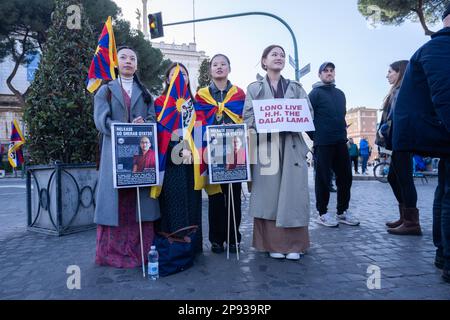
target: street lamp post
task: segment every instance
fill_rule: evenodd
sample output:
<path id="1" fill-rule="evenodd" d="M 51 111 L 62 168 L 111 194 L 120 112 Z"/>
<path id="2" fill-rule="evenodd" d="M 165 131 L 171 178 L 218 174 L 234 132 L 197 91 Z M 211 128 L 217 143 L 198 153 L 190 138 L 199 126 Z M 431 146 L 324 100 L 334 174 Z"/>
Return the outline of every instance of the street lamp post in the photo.
<path id="1" fill-rule="evenodd" d="M 294 33 L 289 25 L 281 18 L 273 14 L 265 12 L 247 12 L 243 13 L 233 14 L 228 15 L 218 16 L 206 18 L 190 20 L 171 23 L 163 24 L 163 27 L 191 23 L 223 19 L 253 15 L 259 15 L 268 16 L 273 18 L 281 22 L 289 31 L 291 35 L 293 40 L 294 50 L 295 72 L 295 78 L 298 82 L 300 78 L 298 50 L 296 38 Z"/>

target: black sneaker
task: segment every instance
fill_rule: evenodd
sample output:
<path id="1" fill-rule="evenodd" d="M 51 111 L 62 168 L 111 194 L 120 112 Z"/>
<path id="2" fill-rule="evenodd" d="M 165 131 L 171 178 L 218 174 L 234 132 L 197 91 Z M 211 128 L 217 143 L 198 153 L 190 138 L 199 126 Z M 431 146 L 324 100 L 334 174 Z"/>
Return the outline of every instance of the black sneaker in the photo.
<path id="1" fill-rule="evenodd" d="M 224 252 L 224 246 L 221 244 L 216 243 L 212 243 L 211 247 L 211 251 L 214 253 L 219 254 Z"/>
<path id="2" fill-rule="evenodd" d="M 235 253 L 239 250 L 240 253 L 240 245 L 238 244 L 239 245 L 234 244 L 230 244 L 229 247 L 229 252 L 231 253 Z"/>

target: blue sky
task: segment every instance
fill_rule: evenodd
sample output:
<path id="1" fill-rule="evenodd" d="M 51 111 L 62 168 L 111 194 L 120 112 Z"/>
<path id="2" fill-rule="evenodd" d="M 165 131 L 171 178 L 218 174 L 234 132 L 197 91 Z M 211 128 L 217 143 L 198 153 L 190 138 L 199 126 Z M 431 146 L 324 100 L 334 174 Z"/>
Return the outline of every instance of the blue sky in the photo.
<path id="1" fill-rule="evenodd" d="M 367 22 L 358 11 L 356 0 L 317 0 L 313 1 L 299 0 L 230 0 L 226 1 L 206 0 L 195 0 L 196 18 L 201 18 L 252 11 L 265 11 L 279 16 L 289 24 L 295 33 L 299 50 L 300 68 L 311 62 L 311 72 L 300 80 L 308 93 L 317 79 L 317 70 L 322 61 L 333 61 L 336 65 L 337 86 L 343 90 L 347 97 L 347 108 L 362 106 L 379 108 L 389 88 L 385 77 L 389 64 L 396 60 L 409 59 L 415 51 L 429 39 L 418 23 L 406 23 L 401 26 L 380 26 L 375 29 L 369 27 Z M 249 16 L 215 21 L 196 23 L 196 41 L 198 50 L 204 50 L 210 57 L 218 52 L 226 54 L 231 59 L 231 69 L 230 80 L 245 90 L 248 84 L 255 80 L 257 73 L 264 74 L 259 63 L 263 49 L 271 44 L 278 44 L 284 47 L 287 54 L 294 56 L 293 41 L 287 29 L 279 22 L 271 18 L 262 16 Z M 149 13 L 162 11 L 164 23 L 173 22 L 192 19 L 192 0 L 149 0 Z M 184 25 L 164 28 L 165 37 L 156 40 L 177 44 L 193 42 L 193 25 Z M 122 9 L 124 17 L 136 28 L 135 10 L 142 7 L 142 0 L 114 0 Z M 294 80 L 294 70 L 287 62 L 283 75 Z M 437 30 L 443 26 L 437 25 L 432 29 Z"/>

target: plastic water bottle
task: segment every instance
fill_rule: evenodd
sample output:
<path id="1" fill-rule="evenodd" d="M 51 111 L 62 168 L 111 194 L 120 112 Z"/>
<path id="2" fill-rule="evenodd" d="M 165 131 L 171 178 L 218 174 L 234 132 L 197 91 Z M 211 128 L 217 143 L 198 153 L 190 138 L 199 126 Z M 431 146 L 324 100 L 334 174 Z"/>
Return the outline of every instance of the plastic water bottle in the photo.
<path id="1" fill-rule="evenodd" d="M 159 255 L 157 251 L 155 246 L 151 246 L 151 248 L 148 254 L 148 273 L 149 279 L 154 280 L 158 279 L 159 277 L 159 270 L 158 261 Z"/>

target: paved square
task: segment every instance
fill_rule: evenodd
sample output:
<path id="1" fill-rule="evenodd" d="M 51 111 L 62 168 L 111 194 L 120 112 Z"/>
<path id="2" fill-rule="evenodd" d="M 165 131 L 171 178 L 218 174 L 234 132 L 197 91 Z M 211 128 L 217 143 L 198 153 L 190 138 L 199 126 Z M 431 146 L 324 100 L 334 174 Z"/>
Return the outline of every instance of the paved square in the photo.
<path id="1" fill-rule="evenodd" d="M 228 261 L 225 254 L 217 255 L 210 252 L 208 240 L 204 238 L 204 253 L 196 259 L 195 265 L 190 269 L 178 274 L 153 281 L 142 278 L 141 269 L 125 270 L 98 266 L 94 265 L 96 230 L 60 237 L 48 236 L 26 231 L 26 214 L 25 185 L 23 180 L 9 179 L 0 179 L 0 266 L 0 299 L 199 299 L 370 299 L 450 299 L 450 285 L 441 281 L 440 272 L 433 266 L 434 252 L 431 230 L 432 216 L 432 200 L 437 181 L 433 177 L 427 185 L 416 179 L 422 228 L 424 233 L 423 237 L 389 235 L 384 225 L 385 221 L 396 218 L 397 206 L 389 185 L 375 181 L 353 181 L 351 209 L 362 221 L 358 228 L 340 224 L 340 228 L 326 228 L 316 223 L 317 214 L 313 210 L 310 225 L 311 249 L 300 261 L 274 260 L 251 248 L 252 232 L 252 219 L 248 213 L 248 194 L 243 198 L 242 251 L 238 262 L 233 254 Z M 67 286 L 67 267 L 77 265 L 81 271 L 81 290 L 69 290 Z M 207 199 L 203 201 L 203 234 L 207 237 Z M 380 289 L 368 289 L 378 283 L 369 279 L 377 270 L 381 274 Z M 310 186 L 311 204 L 314 209 L 314 185 L 310 171 Z M 330 209 L 334 209 L 336 194 L 331 195 Z"/>

